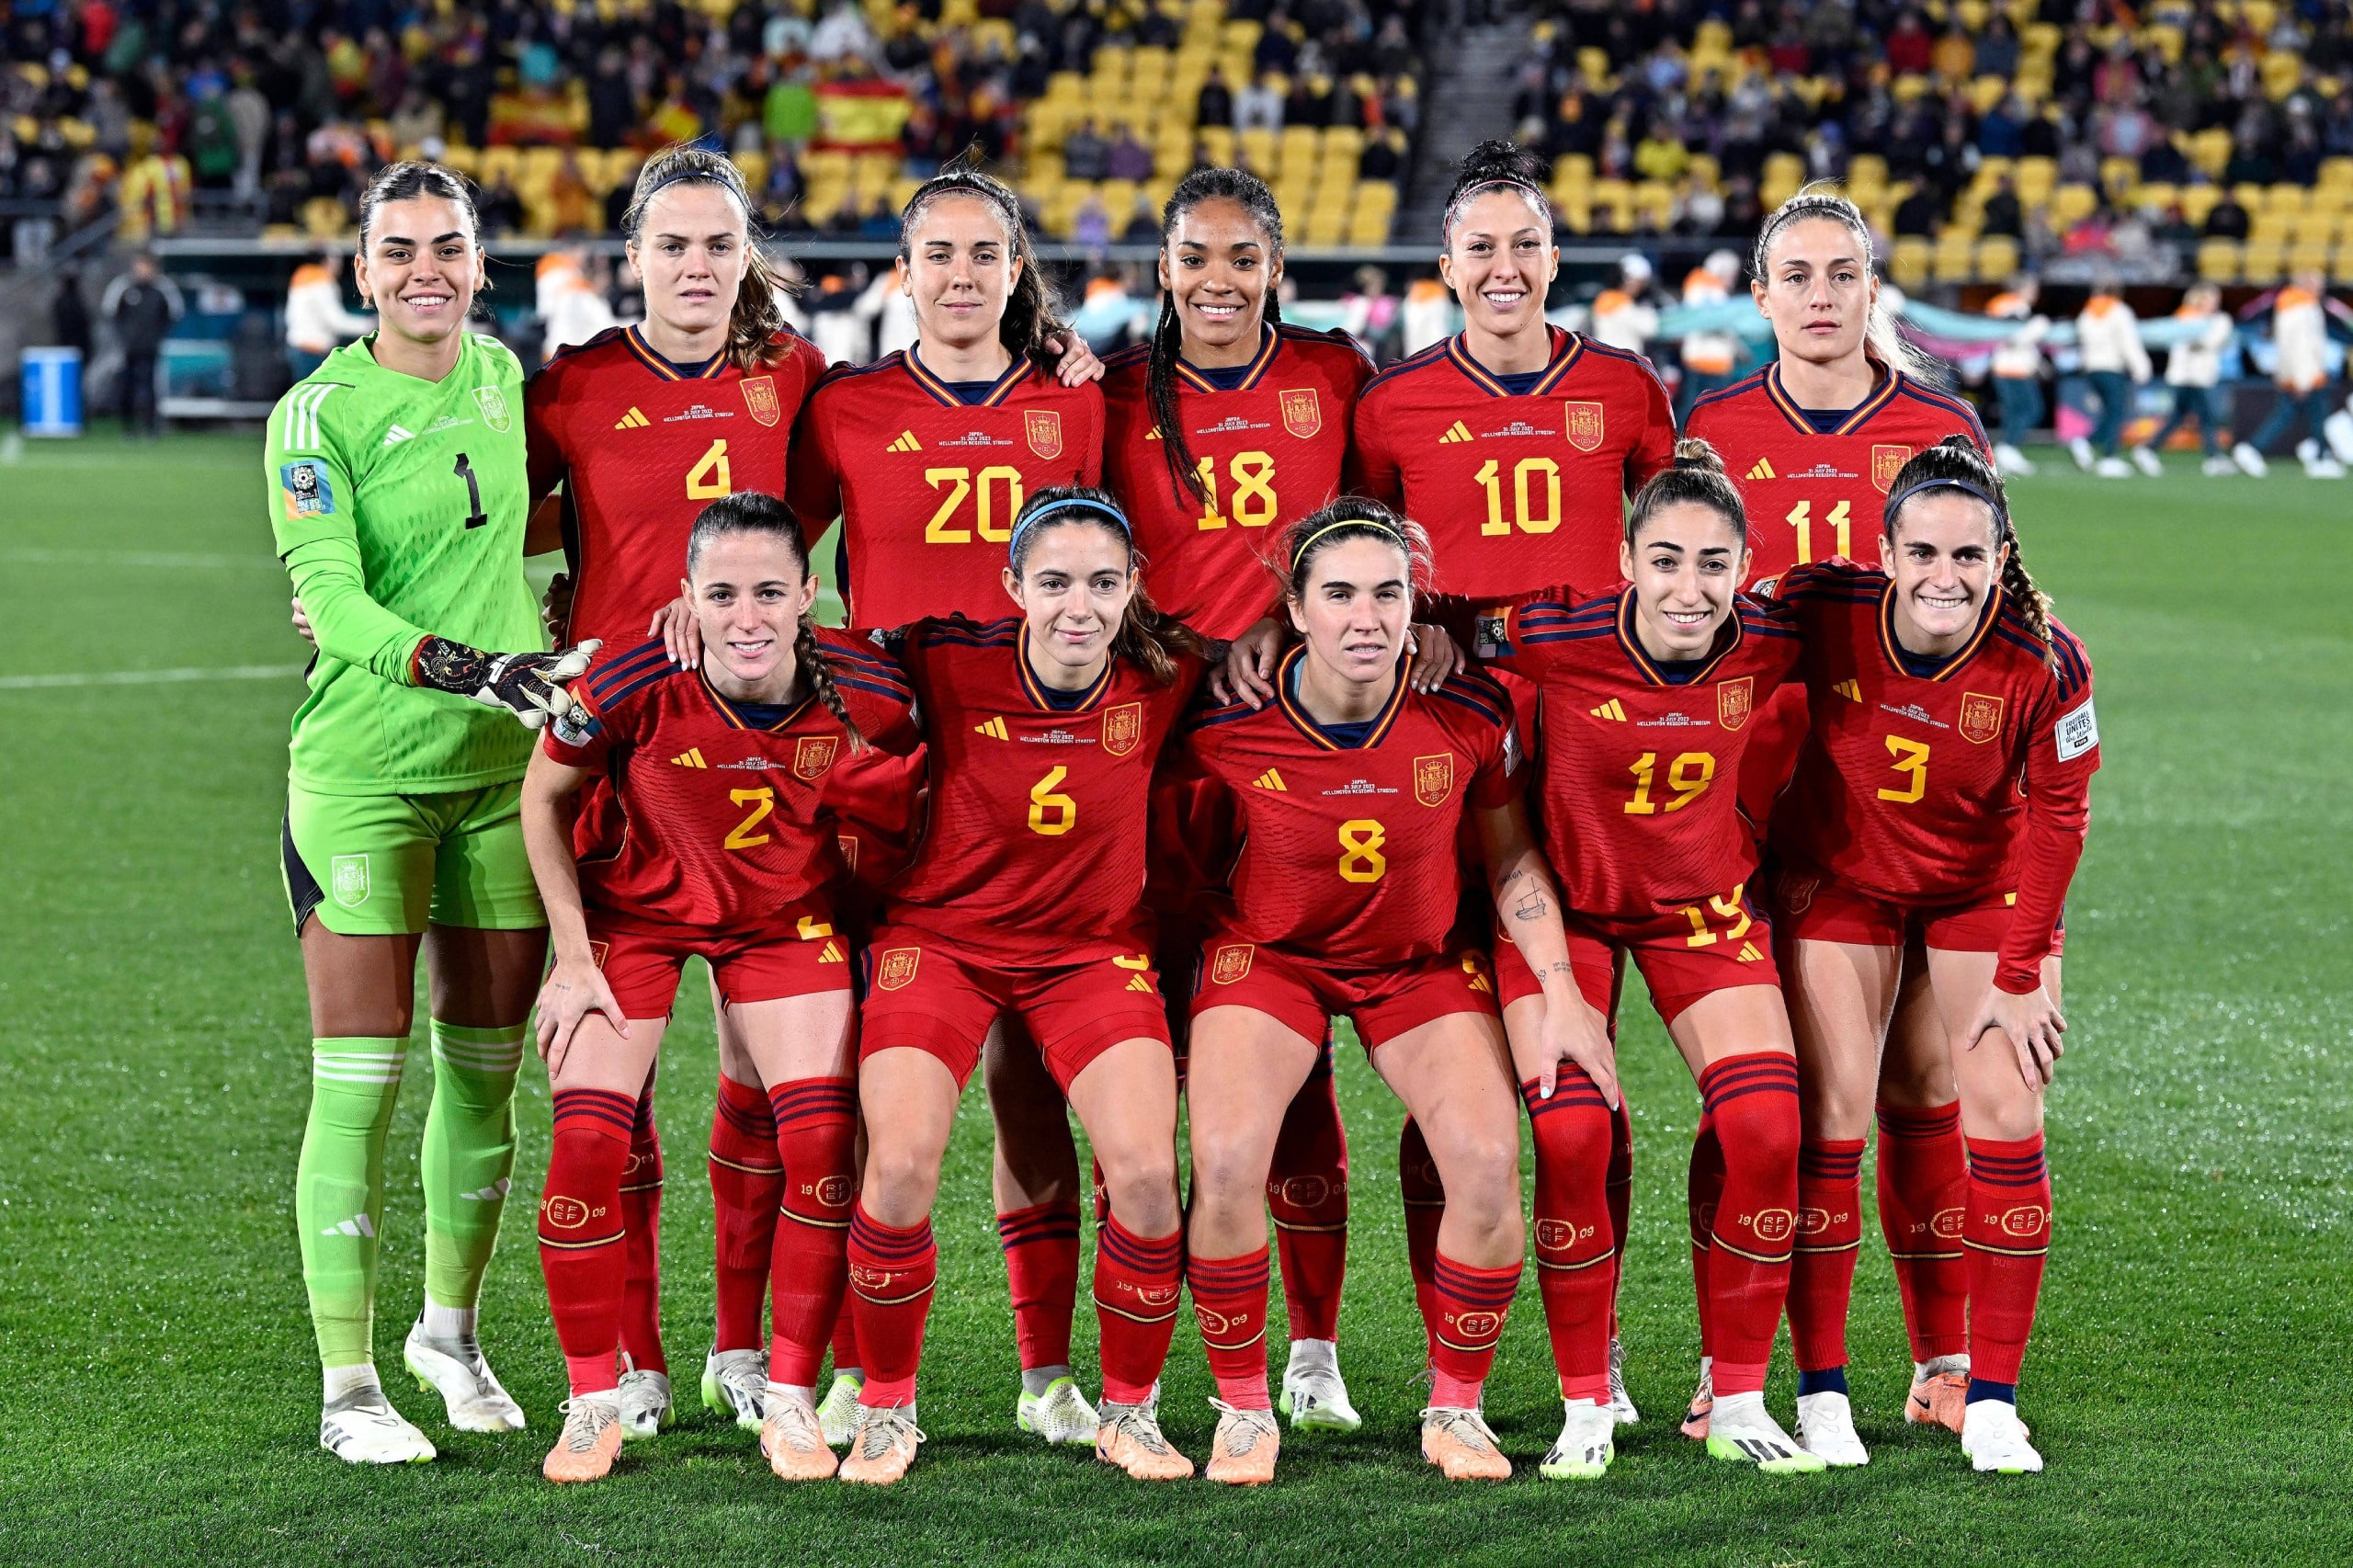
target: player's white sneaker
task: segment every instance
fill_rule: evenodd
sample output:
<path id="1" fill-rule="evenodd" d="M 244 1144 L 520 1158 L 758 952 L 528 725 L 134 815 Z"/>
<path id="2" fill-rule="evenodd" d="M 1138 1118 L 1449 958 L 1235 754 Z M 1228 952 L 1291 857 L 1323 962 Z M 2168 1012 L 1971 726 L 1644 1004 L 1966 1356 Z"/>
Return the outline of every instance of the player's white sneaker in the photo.
<path id="1" fill-rule="evenodd" d="M 1042 1437 L 1049 1445 L 1094 1446 L 1097 1440 L 1097 1414 L 1070 1376 L 1054 1379 L 1042 1394 L 1021 1393 L 1017 1404 L 1017 1425 L 1024 1431 Z"/>
<path id="2" fill-rule="evenodd" d="M 2094 449 L 2086 437 L 2078 437 L 2066 443 L 2067 450 L 2078 468 L 2088 472 L 2093 468 L 2095 460 Z"/>
<path id="3" fill-rule="evenodd" d="M 1353 1432 L 1361 1426 L 1361 1416 L 1354 1410 L 1336 1362 L 1336 1346 L 1331 1341 L 1293 1340 L 1277 1405 L 1293 1427 Z"/>
<path id="4" fill-rule="evenodd" d="M 426 1335 L 421 1317 L 405 1340 L 403 1363 L 417 1380 L 421 1392 L 437 1392 L 443 1398 L 449 1425 L 460 1431 L 489 1433 L 523 1429 L 527 1424 L 525 1414 L 505 1390 L 489 1367 L 477 1340 L 471 1335 L 445 1340 Z"/>
<path id="5" fill-rule="evenodd" d="M 1961 1448 L 1975 1471 L 2009 1474 L 2038 1473 L 2043 1469 L 2043 1459 L 2033 1447 L 2013 1404 L 1995 1398 L 1972 1402 L 1966 1406 L 1961 1433 Z"/>
<path id="6" fill-rule="evenodd" d="M 1539 1473 L 1547 1480 L 1597 1479 L 1605 1474 L 1614 1457 L 1614 1429 L 1619 1423 L 1611 1408 L 1588 1399 L 1564 1402 L 1564 1424 L 1559 1437 L 1539 1465 Z"/>
<path id="7" fill-rule="evenodd" d="M 392 1408 L 381 1387 L 371 1384 L 358 1388 L 324 1406 L 321 1423 L 320 1446 L 346 1462 L 358 1464 L 421 1463 L 434 1460 L 438 1451 L 425 1435 Z"/>
<path id="8" fill-rule="evenodd" d="M 1831 1468 L 1846 1468 L 1868 1465 L 1870 1456 L 1855 1431 L 1848 1395 L 1833 1391 L 1798 1396 L 1795 1437 L 1802 1447 Z"/>
<path id="9" fill-rule="evenodd" d="M 2321 456 L 2305 461 L 2302 466 L 2307 476 L 2317 479 L 2343 479 L 2347 472 L 2345 466 L 2333 457 Z"/>
<path id="10" fill-rule="evenodd" d="M 620 1419 L 625 1438 L 631 1440 L 654 1437 L 675 1422 L 672 1386 L 665 1372 L 637 1369 L 625 1352 L 620 1359 L 623 1369 L 619 1380 Z"/>
<path id="11" fill-rule="evenodd" d="M 2151 477 L 2162 477 L 2165 472 L 2163 462 L 2157 454 L 2145 444 L 2131 448 L 2129 454 L 2131 461 L 2144 475 Z"/>
<path id="12" fill-rule="evenodd" d="M 767 1357 L 757 1349 L 712 1351 L 707 1358 L 699 1388 L 704 1403 L 715 1415 L 731 1416 L 739 1429 L 760 1431 L 765 1420 L 765 1399 L 767 1383 Z"/>
<path id="13" fill-rule="evenodd" d="M 2268 461 L 2257 449 L 2247 442 L 2239 442 L 2231 450 L 2232 460 L 2242 472 L 2251 477 L 2263 477 L 2268 472 Z"/>
<path id="14" fill-rule="evenodd" d="M 2202 460 L 2201 472 L 2207 477 L 2236 477 L 2239 472 L 2238 467 L 2229 456 L 2218 455 Z"/>
<path id="15" fill-rule="evenodd" d="M 2093 472 L 2100 478 L 2127 478 L 2131 476 L 2133 471 L 2131 465 L 2120 457 L 2101 458 L 2095 465 Z"/>
<path id="16" fill-rule="evenodd" d="M 824 1399 L 818 1406 L 818 1421 L 825 1441 L 829 1447 L 838 1448 L 847 1445 L 856 1431 L 858 1399 L 864 1385 L 862 1378 L 837 1372 Z"/>
<path id="17" fill-rule="evenodd" d="M 1999 471 L 2006 474 L 2032 477 L 2036 467 L 2018 448 L 2006 443 L 1997 445 L 1995 455 Z"/>
<path id="18" fill-rule="evenodd" d="M 1761 1392 L 1738 1394 L 1716 1393 L 1711 1414 L 1707 1447 L 1711 1457 L 1730 1461 L 1755 1464 L 1760 1471 L 1769 1474 L 1813 1473 L 1826 1469 L 1824 1460 L 1802 1448 L 1782 1429 L 1767 1410 Z"/>
<path id="19" fill-rule="evenodd" d="M 1609 1409 L 1617 1425 L 1629 1426 L 1639 1424 L 1640 1415 L 1628 1392 L 1623 1374 L 1624 1353 L 1621 1340 L 1613 1335 L 1609 1346 L 1608 1369 Z"/>

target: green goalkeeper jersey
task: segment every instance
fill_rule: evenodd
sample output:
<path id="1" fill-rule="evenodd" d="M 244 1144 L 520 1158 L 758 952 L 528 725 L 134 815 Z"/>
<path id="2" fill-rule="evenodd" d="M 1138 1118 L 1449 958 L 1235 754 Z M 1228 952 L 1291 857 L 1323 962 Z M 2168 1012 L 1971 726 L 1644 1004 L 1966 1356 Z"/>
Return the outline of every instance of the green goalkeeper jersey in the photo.
<path id="1" fill-rule="evenodd" d="M 494 653 L 546 647 L 521 561 L 529 503 L 520 364 L 496 338 L 467 332 L 456 366 L 438 384 L 380 367 L 373 356 L 374 334 L 338 350 L 281 398 L 269 420 L 267 462 L 276 543 L 312 622 L 319 651 L 292 724 L 290 779 L 324 794 L 408 794 L 473 789 L 520 778 L 534 739 L 510 714 L 415 685 L 411 657 L 427 633 Z"/>

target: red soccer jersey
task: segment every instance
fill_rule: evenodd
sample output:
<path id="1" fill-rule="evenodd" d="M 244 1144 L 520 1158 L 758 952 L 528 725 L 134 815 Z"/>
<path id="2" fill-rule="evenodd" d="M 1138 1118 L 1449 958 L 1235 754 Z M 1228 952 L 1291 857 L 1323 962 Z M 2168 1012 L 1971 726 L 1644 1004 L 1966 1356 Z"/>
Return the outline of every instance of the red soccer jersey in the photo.
<path id="1" fill-rule="evenodd" d="M 1744 498 L 1750 524 L 1751 582 L 1776 577 L 1796 564 L 1843 555 L 1875 565 L 1879 561 L 1883 506 L 1894 476 L 1915 452 L 1957 434 L 1967 436 L 1990 460 L 1992 447 L 1969 404 L 1897 370 L 1829 433 L 1820 432 L 1781 387 L 1777 364 L 1698 400 L 1687 420 L 1686 434 L 1711 442 Z"/>
<path id="2" fill-rule="evenodd" d="M 2027 924 L 2029 865 L 2059 852 L 2071 874 L 2087 817 L 2089 780 L 2099 763 L 2090 664 L 2079 642 L 2054 621 L 2048 651 L 1997 587 L 1970 643 L 1927 674 L 1914 674 L 1893 633 L 1890 580 L 1879 572 L 1835 560 L 1793 570 L 1773 588 L 1802 627 L 1811 723 L 1792 783 L 1777 802 L 1769 837 L 1778 851 L 1874 896 L 1902 904 L 1953 903 L 2018 884 L 2019 925 Z M 2038 917 L 2042 951 L 2059 911 L 2055 903 Z"/>
<path id="3" fill-rule="evenodd" d="M 918 696 L 929 764 L 928 819 L 910 865 L 887 891 L 884 921 L 935 930 L 996 961 L 1038 960 L 1080 939 L 1138 939 L 1146 860 L 1147 811 L 1154 761 L 1204 669 L 1199 658 L 1180 658 L 1177 678 L 1165 687 L 1125 659 L 1113 659 L 1098 680 L 1073 707 L 1056 708 L 1029 669 L 1024 624 L 1013 618 L 983 625 L 961 619 L 918 621 L 892 641 Z"/>
<path id="4" fill-rule="evenodd" d="M 1390 702 L 1357 740 L 1333 734 L 1312 720 L 1295 698 L 1294 682 L 1304 648 L 1294 648 L 1277 668 L 1277 699 L 1257 710 L 1237 702 L 1198 713 L 1187 724 L 1185 772 L 1205 774 L 1220 787 L 1239 852 L 1210 856 L 1231 863 L 1210 915 L 1217 939 L 1272 946 L 1340 971 L 1391 966 L 1446 951 L 1465 873 L 1458 845 L 1468 811 L 1503 806 L 1525 783 L 1509 699 L 1490 676 L 1464 670 L 1431 694 L 1414 693 L 1401 670 Z"/>
<path id="5" fill-rule="evenodd" d="M 1571 910 L 1597 919 L 1645 919 L 1702 905 L 1747 880 L 1756 862 L 1754 833 L 1739 814 L 1736 782 L 1756 715 L 1796 665 L 1801 649 L 1791 614 L 1776 605 L 1742 596 L 1714 653 L 1689 669 L 1663 666 L 1645 654 L 1636 636 L 1631 588 L 1589 597 L 1557 589 L 1524 597 L 1482 620 L 1479 652 L 1533 682 L 1541 699 L 1540 807 L 1549 856 Z"/>
<path id="6" fill-rule="evenodd" d="M 847 547 L 847 580 L 840 585 L 854 627 L 897 628 L 926 617 L 993 616 L 1006 603 L 1000 578 L 1013 522 L 1029 491 L 1047 486 L 1099 482 L 1105 425 L 1101 390 L 1092 381 L 1073 389 L 1018 358 L 979 403 L 966 404 L 908 349 L 864 366 L 836 366 L 813 392 L 795 434 L 788 497 L 813 536 L 839 516 Z"/>
<path id="7" fill-rule="evenodd" d="M 1347 335 L 1272 324 L 1266 329 L 1258 354 L 1230 391 L 1179 360 L 1176 371 L 1177 413 L 1211 500 L 1206 505 L 1176 483 L 1167 468 L 1147 388 L 1150 348 L 1142 345 L 1112 356 L 1102 384 L 1106 405 L 1105 480 L 1131 516 L 1154 602 L 1206 638 L 1230 641 L 1268 613 L 1279 592 L 1261 553 L 1282 528 L 1338 494 L 1356 399 L 1374 369 Z"/>
<path id="8" fill-rule="evenodd" d="M 1461 335 L 1392 367 L 1368 383 L 1356 411 L 1349 489 L 1380 498 L 1421 523 L 1432 538 L 1439 591 L 1488 601 L 1507 598 L 1551 582 L 1619 582 L 1625 498 L 1671 460 L 1675 435 L 1668 395 L 1646 359 L 1554 328 L 1552 358 L 1526 395 L 1517 395 L 1471 358 Z"/>
<path id="9" fill-rule="evenodd" d="M 691 523 L 709 501 L 741 491 L 784 494 L 789 440 L 804 399 L 824 369 L 824 358 L 808 341 L 786 331 L 776 337 L 782 357 L 774 364 L 748 376 L 720 355 L 699 369 L 676 367 L 651 350 L 634 327 L 613 328 L 556 356 L 532 379 L 524 394 L 531 493 L 535 500 L 561 483 L 564 491 L 565 545 L 575 592 L 569 637 L 603 640 L 608 656 L 643 639 L 655 613 L 678 597 Z"/>
<path id="10" fill-rule="evenodd" d="M 590 908 L 721 933 L 760 929 L 777 912 L 839 881 L 846 858 L 833 797 L 856 765 L 841 722 L 813 695 L 763 726 L 711 687 L 699 668 L 677 669 L 656 640 L 620 652 L 574 689 L 592 716 L 586 733 L 569 742 L 551 729 L 542 744 L 552 759 L 609 778 L 619 811 L 583 813 L 574 838 L 584 900 Z M 912 690 L 892 662 L 871 646 L 841 633 L 819 631 L 849 714 L 876 751 L 902 756 L 915 744 Z"/>

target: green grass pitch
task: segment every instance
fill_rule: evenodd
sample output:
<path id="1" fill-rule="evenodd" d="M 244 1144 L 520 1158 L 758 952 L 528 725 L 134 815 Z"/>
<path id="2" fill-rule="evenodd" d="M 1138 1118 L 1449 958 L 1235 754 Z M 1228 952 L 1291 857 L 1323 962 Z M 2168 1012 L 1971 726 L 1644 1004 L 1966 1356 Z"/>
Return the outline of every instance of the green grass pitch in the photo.
<path id="1" fill-rule="evenodd" d="M 909 1482 L 887 1494 L 775 1482 L 745 1435 L 688 1410 L 675 1434 L 635 1447 L 606 1484 L 559 1493 L 537 1474 L 564 1390 L 529 1237 L 549 1132 L 544 1073 L 526 1067 L 518 1186 L 485 1301 L 486 1345 L 534 1426 L 498 1438 L 449 1434 L 436 1403 L 387 1381 L 443 1450 L 433 1466 L 362 1472 L 316 1449 L 318 1388 L 291 1226 L 291 1180 L 308 1094 L 304 997 L 274 861 L 297 647 L 268 544 L 257 440 L 220 436 L 124 447 L 110 435 L 28 448 L 0 481 L 0 1560 L 30 1562 L 2186 1562 L 2341 1559 L 2352 1544 L 2347 1187 L 2353 1145 L 2353 646 L 2352 487 L 2301 478 L 2097 482 L 2066 472 L 2018 486 L 2029 557 L 2097 662 L 2105 749 L 2089 851 L 2069 912 L 2070 1051 L 2051 1102 L 2058 1228 L 2023 1403 L 2051 1467 L 2040 1478 L 1975 1478 L 1950 1437 L 1901 1425 L 1905 1359 L 1889 1266 L 1869 1229 L 1851 1343 L 1867 1471 L 1773 1480 L 1712 1462 L 1673 1430 L 1697 1355 L 1683 1234 L 1683 1167 L 1697 1097 L 1652 1017 L 1631 1008 L 1622 1058 L 1638 1124 L 1636 1215 L 1624 1299 L 1631 1389 L 1645 1415 L 1601 1484 L 1542 1484 L 1533 1468 L 1560 1420 L 1532 1281 L 1512 1322 L 1489 1402 L 1520 1475 L 1507 1486 L 1448 1487 L 1414 1450 L 1419 1341 L 1404 1266 L 1392 1149 L 1401 1113 L 1357 1056 L 1342 1063 L 1357 1194 L 1343 1358 L 1367 1430 L 1288 1440 L 1279 1484 L 1249 1494 L 1131 1484 L 1076 1453 L 1041 1451 L 1012 1428 L 1016 1362 L 986 1190 L 986 1112 L 967 1097 L 938 1218 L 944 1259 L 922 1411 L 931 1440 Z M 690 983 L 665 1074 L 666 1331 L 684 1393 L 709 1342 L 709 1195 L 700 1172 L 714 1065 L 707 1001 Z M 415 1161 L 424 1102 L 414 1077 L 394 1133 L 378 1356 L 390 1369 L 422 1284 Z M 1185 1313 L 1166 1384 L 1167 1430 L 1199 1460 L 1211 1423 L 1202 1356 Z M 40 676 L 244 669 L 246 677 L 57 684 Z M 1092 1387 L 1093 1326 L 1081 1313 L 1079 1359 Z M 1770 1398 L 1788 1415 L 1786 1356 Z"/>

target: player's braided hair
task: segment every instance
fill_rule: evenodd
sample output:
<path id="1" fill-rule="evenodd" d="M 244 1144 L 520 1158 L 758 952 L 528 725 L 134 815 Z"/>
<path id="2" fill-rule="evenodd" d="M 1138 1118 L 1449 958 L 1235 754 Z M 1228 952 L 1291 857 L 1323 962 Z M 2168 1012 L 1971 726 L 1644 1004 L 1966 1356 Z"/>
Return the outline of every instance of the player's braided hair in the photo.
<path id="1" fill-rule="evenodd" d="M 1417 596 L 1427 592 L 1433 576 L 1433 557 L 1428 535 L 1418 523 L 1396 514 L 1380 502 L 1361 496 L 1343 496 L 1289 525 L 1279 538 L 1279 559 L 1269 563 L 1280 580 L 1286 597 L 1295 603 L 1303 599 L 1314 560 L 1331 547 L 1354 538 L 1375 538 L 1405 554 L 1408 564 L 1408 585 Z"/>
<path id="2" fill-rule="evenodd" d="M 2030 631 L 2046 650 L 2046 662 L 2055 661 L 2049 617 L 2050 602 L 2026 568 L 2000 474 L 1966 436 L 1954 435 L 1911 456 L 1891 483 L 1883 517 L 1887 557 L 1893 559 L 1896 531 L 1907 502 L 1922 491 L 1954 490 L 1975 497 L 1987 506 L 1997 551 L 2007 548 L 2001 567 L 2001 587 Z"/>
<path id="3" fill-rule="evenodd" d="M 359 201 L 358 249 L 365 256 L 381 209 L 387 203 L 433 197 L 449 201 L 462 212 L 472 245 L 478 253 L 481 249 L 481 227 L 470 181 L 465 176 L 443 165 L 419 160 L 406 160 L 384 165 L 369 183 Z M 477 296 L 491 291 L 492 282 L 486 272 L 476 291 Z"/>
<path id="4" fill-rule="evenodd" d="M 1134 549 L 1131 524 L 1110 492 L 1095 486 L 1047 486 L 1031 493 L 1013 523 L 1008 564 L 1017 580 L 1021 577 L 1030 551 L 1044 533 L 1063 526 L 1092 526 L 1118 536 L 1126 548 L 1137 582 L 1111 645 L 1114 656 L 1124 656 L 1165 687 L 1176 679 L 1177 655 L 1201 652 L 1200 640 L 1188 629 L 1165 614 L 1151 598 L 1141 578 L 1143 559 Z"/>
<path id="5" fill-rule="evenodd" d="M 1199 473 L 1178 415 L 1176 368 L 1181 350 L 1182 333 L 1173 291 L 1164 292 L 1147 363 L 1147 392 L 1154 420 L 1161 435 L 1164 460 L 1179 500 L 1186 494 L 1207 505 L 1211 494 Z M 1283 222 L 1276 199 L 1264 182 L 1246 171 L 1231 168 L 1205 168 L 1193 171 L 1177 184 L 1162 214 L 1162 245 L 1165 251 L 1180 220 L 1203 202 L 1215 199 L 1233 200 L 1250 216 L 1266 244 L 1268 271 L 1283 254 Z M 1262 295 L 1264 322 L 1280 322 L 1279 304 L 1272 287 Z"/>
<path id="6" fill-rule="evenodd" d="M 642 244 L 648 209 L 655 194 L 683 183 L 714 187 L 731 195 L 744 217 L 746 262 L 730 314 L 725 352 L 731 363 L 747 372 L 779 360 L 783 352 L 774 340 L 786 327 L 785 301 L 796 285 L 769 260 L 760 246 L 765 233 L 755 216 L 754 201 L 742 172 L 728 157 L 702 147 L 676 142 L 654 153 L 640 169 L 621 226 L 630 243 Z"/>
<path id="7" fill-rule="evenodd" d="M 1762 225 L 1751 254 L 1750 276 L 1770 287 L 1770 254 L 1776 239 L 1796 222 L 1817 218 L 1844 225 L 1857 240 L 1866 272 L 1875 266 L 1874 245 L 1869 224 L 1859 209 L 1831 181 L 1811 181 L 1772 212 Z M 1935 362 L 1905 342 L 1898 332 L 1894 313 L 1881 298 L 1874 298 L 1865 323 L 1865 342 L 1869 354 L 1893 370 L 1900 370 L 1917 379 L 1940 380 Z"/>
<path id="8" fill-rule="evenodd" d="M 1553 215 L 1544 190 L 1546 170 L 1537 154 L 1509 140 L 1493 139 L 1480 142 L 1459 164 L 1457 177 L 1448 195 L 1441 223 L 1442 244 L 1449 244 L 1462 208 L 1474 198 L 1494 189 L 1510 189 L 1523 196 L 1550 230 Z"/>
<path id="9" fill-rule="evenodd" d="M 1054 294 L 1040 265 L 1014 191 L 1003 182 L 981 170 L 969 153 L 918 186 L 902 210 L 899 259 L 903 266 L 911 265 L 913 235 L 923 214 L 936 201 L 957 195 L 978 199 L 997 215 L 1006 232 L 1007 246 L 1018 267 L 999 324 L 999 340 L 1017 360 L 1026 358 L 1040 369 L 1051 371 L 1056 362 L 1049 342 L 1066 329 L 1057 314 Z"/>
<path id="10" fill-rule="evenodd" d="M 1713 509 L 1745 545 L 1747 524 L 1743 498 L 1729 478 L 1719 453 L 1704 438 L 1686 437 L 1676 442 L 1672 464 L 1653 476 L 1638 492 L 1628 511 L 1622 538 L 1629 550 L 1635 546 L 1642 531 L 1655 514 L 1668 506 L 1691 503 Z"/>
<path id="11" fill-rule="evenodd" d="M 699 514 L 690 532 L 688 551 L 688 575 L 691 581 L 706 549 L 719 539 L 739 535 L 754 535 L 776 540 L 786 548 L 804 580 L 811 570 L 805 539 L 796 516 L 783 500 L 760 492 L 741 492 L 713 501 Z M 869 744 L 837 688 L 832 665 L 817 638 L 814 624 L 805 613 L 799 618 L 794 650 L 797 669 L 805 676 L 813 694 L 842 725 L 854 752 Z"/>

